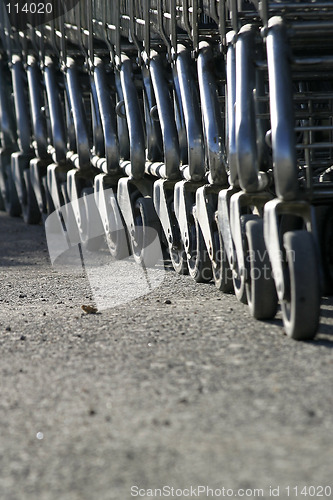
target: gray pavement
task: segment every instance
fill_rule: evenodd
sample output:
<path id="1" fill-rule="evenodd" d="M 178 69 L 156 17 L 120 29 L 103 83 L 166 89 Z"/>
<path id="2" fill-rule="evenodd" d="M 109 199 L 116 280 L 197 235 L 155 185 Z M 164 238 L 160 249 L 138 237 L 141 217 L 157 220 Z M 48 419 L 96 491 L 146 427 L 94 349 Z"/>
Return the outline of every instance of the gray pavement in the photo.
<path id="1" fill-rule="evenodd" d="M 0 214 L 0 343 L 1 354 L 0 443 L 0 500 L 127 500 L 134 498 L 164 498 L 152 489 L 164 487 L 165 498 L 256 498 L 325 498 L 325 486 L 333 487 L 332 457 L 333 453 L 333 299 L 323 298 L 321 325 L 315 342 L 298 344 L 283 335 L 280 315 L 272 322 L 259 322 L 250 318 L 247 308 L 230 295 L 223 295 L 212 285 L 197 284 L 168 270 L 163 283 L 150 294 L 95 314 L 84 314 L 81 305 L 93 305 L 93 296 L 85 273 L 50 267 L 43 226 L 27 226 L 20 220 Z M 212 495 L 211 490 L 199 490 L 198 485 L 218 490 Z"/>

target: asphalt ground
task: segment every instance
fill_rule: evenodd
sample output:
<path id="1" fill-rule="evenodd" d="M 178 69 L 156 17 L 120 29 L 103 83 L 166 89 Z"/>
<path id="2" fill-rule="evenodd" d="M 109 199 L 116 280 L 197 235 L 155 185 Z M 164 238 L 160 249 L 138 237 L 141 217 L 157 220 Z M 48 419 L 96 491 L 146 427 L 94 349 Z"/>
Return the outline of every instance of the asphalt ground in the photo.
<path id="1" fill-rule="evenodd" d="M 247 308 L 230 295 L 223 295 L 212 285 L 196 284 L 187 276 L 179 276 L 167 269 L 162 283 L 149 294 L 92 314 L 86 314 L 81 306 L 94 305 L 94 295 L 84 271 L 51 266 L 43 226 L 26 226 L 22 220 L 0 214 L 0 339 L 1 361 L 0 436 L 0 500 L 128 500 L 132 498 L 163 498 L 156 489 L 164 489 L 164 498 L 327 498 L 333 485 L 333 350 L 333 298 L 323 298 L 321 324 L 315 340 L 309 343 L 295 342 L 284 336 L 280 313 L 273 322 L 258 322 L 250 317 Z"/>

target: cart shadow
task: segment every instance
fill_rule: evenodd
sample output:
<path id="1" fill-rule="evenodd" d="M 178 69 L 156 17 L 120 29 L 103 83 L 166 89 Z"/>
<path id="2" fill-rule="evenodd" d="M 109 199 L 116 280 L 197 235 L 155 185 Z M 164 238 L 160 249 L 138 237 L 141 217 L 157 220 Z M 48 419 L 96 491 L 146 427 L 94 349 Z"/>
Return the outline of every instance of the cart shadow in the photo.
<path id="1" fill-rule="evenodd" d="M 315 339 L 306 343 L 316 346 L 324 346 L 328 348 L 333 348 L 333 296 L 328 297 L 322 297 L 321 301 L 320 320 L 319 326 L 316 335 Z M 279 327 L 283 330 L 283 322 L 281 318 L 275 318 L 266 322 L 269 324 L 274 325 Z M 323 339 L 322 336 L 326 336 Z"/>

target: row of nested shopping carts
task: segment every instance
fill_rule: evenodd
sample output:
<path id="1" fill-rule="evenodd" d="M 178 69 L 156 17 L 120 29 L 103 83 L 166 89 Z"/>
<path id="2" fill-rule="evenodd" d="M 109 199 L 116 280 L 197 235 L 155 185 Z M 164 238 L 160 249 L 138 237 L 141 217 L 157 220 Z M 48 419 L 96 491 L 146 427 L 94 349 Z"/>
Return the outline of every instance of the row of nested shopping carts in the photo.
<path id="1" fill-rule="evenodd" d="M 122 259 L 131 254 L 140 265 L 151 266 L 155 264 L 160 244 L 177 273 L 189 274 L 198 282 L 213 281 L 222 292 L 234 293 L 256 319 L 273 319 L 280 305 L 285 332 L 294 339 L 312 340 L 318 328 L 321 297 L 331 292 L 333 280 L 333 1 L 163 0 L 81 0 L 68 3 L 56 0 L 48 2 L 0 3 L 0 126 L 1 136 L 0 167 L 1 207 L 14 216 L 22 214 L 27 223 L 37 223 L 55 210 L 68 239 L 93 251 L 105 238 L 113 258 Z"/>

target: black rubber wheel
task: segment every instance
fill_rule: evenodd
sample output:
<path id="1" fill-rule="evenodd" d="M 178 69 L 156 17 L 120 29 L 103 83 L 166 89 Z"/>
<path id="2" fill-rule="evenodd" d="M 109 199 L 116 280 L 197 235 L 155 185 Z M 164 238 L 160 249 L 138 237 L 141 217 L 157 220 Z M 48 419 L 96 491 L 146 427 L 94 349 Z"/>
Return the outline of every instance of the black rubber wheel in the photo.
<path id="1" fill-rule="evenodd" d="M 241 276 L 238 269 L 236 250 L 235 255 L 236 261 L 233 266 L 233 284 L 236 297 L 242 304 L 247 304 L 246 283 L 246 275 Z M 247 244 L 245 230 L 246 223 L 252 220 L 257 220 L 258 216 L 253 214 L 248 214 L 246 215 L 242 215 L 240 221 L 241 219 L 242 237 L 243 249 L 245 256 L 247 253 Z"/>
<path id="2" fill-rule="evenodd" d="M 170 259 L 173 267 L 177 274 L 183 275 L 187 275 L 189 273 L 186 254 L 185 251 L 181 236 L 178 222 L 174 212 L 174 207 L 172 202 L 171 209 L 171 215 L 173 235 L 174 235 L 172 247 L 169 249 Z"/>
<path id="3" fill-rule="evenodd" d="M 110 225 L 107 229 L 105 236 L 107 245 L 112 256 L 114 258 L 117 260 L 121 260 L 127 258 L 130 254 L 127 236 L 124 221 L 117 202 L 116 198 L 113 198 L 108 204 L 109 217 L 110 221 Z"/>
<path id="4" fill-rule="evenodd" d="M 286 297 L 281 303 L 283 321 L 285 330 L 288 336 L 296 340 L 312 340 L 316 333 L 319 324 L 320 308 L 320 289 L 318 260 L 312 233 L 303 230 L 285 232 L 283 239 L 284 248 L 286 253 L 285 276 Z"/>
<path id="5" fill-rule="evenodd" d="M 193 215 L 189 221 L 189 250 L 187 256 L 187 263 L 190 276 L 198 283 L 207 283 L 211 281 L 213 276 L 211 262 L 206 247 L 200 226 L 195 215 Z"/>
<path id="6" fill-rule="evenodd" d="M 175 244 L 169 249 L 170 259 L 173 267 L 177 274 L 184 275 L 190 274 L 189 273 L 189 271 L 187 262 L 186 255 L 182 242 L 181 241 L 176 244 Z"/>
<path id="7" fill-rule="evenodd" d="M 246 223 L 245 228 L 248 252 L 246 256 L 246 266 L 247 270 L 246 287 L 247 300 L 251 315 L 257 319 L 271 319 L 276 315 L 278 303 L 276 290 L 269 258 L 264 240 L 263 229 L 263 220 L 260 217 L 256 220 L 251 220 Z"/>
<path id="8" fill-rule="evenodd" d="M 47 234 L 56 234 L 63 235 L 63 222 L 61 214 L 58 210 L 56 214 L 55 206 L 48 185 L 46 175 L 41 180 L 43 188 L 44 188 L 46 204 L 46 209 L 47 213 L 42 215 L 42 218 L 45 228 Z"/>
<path id="9" fill-rule="evenodd" d="M 212 265 L 213 278 L 216 288 L 224 293 L 232 293 L 234 290 L 232 275 L 232 272 L 225 249 L 223 239 L 217 228 L 214 232 L 214 239 L 215 247 L 217 250 L 215 258 L 217 266 Z"/>
<path id="10" fill-rule="evenodd" d="M 11 169 L 11 156 L 6 154 L 2 154 L 1 160 L 2 166 L 1 164 L 3 180 L 5 188 L 5 191 L 3 199 L 4 206 L 6 211 L 10 216 L 15 217 L 20 216 L 22 212 L 20 203 L 16 189 Z"/>
<path id="11" fill-rule="evenodd" d="M 0 193 L 0 211 L 5 211 L 5 205 L 1 192 Z"/>
<path id="12" fill-rule="evenodd" d="M 160 223 L 151 198 L 138 197 L 135 203 L 134 207 L 135 229 L 135 233 L 134 237 L 131 241 L 132 250 L 134 259 L 138 264 L 147 268 L 155 266 L 162 257 L 162 253 L 160 239 Z"/>
<path id="13" fill-rule="evenodd" d="M 95 230 L 95 224 L 99 224 L 102 226 L 100 219 L 99 213 L 94 200 L 93 195 L 94 191 L 93 188 L 84 188 L 81 192 L 81 196 L 84 202 L 83 204 L 84 208 L 81 212 L 81 223 L 78 228 L 81 242 L 85 249 L 92 252 L 97 251 L 101 248 L 104 243 L 104 234 L 96 236 L 91 236 L 92 230 L 93 225 Z M 102 234 L 102 228 L 101 231 Z"/>
<path id="14" fill-rule="evenodd" d="M 47 181 L 47 177 L 46 176 L 42 178 L 42 184 L 44 188 L 45 193 L 46 203 L 47 216 L 54 212 L 55 210 L 55 206 L 49 189 Z"/>
<path id="15" fill-rule="evenodd" d="M 23 173 L 24 180 L 26 191 L 26 203 L 22 205 L 22 213 L 24 221 L 28 224 L 39 224 L 41 220 L 41 213 L 39 208 L 34 190 L 31 183 L 30 174 L 30 169 L 25 169 Z"/>
<path id="16" fill-rule="evenodd" d="M 45 188 L 46 180 L 46 176 L 43 176 L 41 179 L 41 187 L 40 185 L 42 195 L 43 203 L 43 210 L 41 213 L 41 220 L 44 225 L 45 221 L 49 214 L 48 211 L 48 203 L 47 199 L 48 195 L 46 190 Z M 45 183 L 44 181 L 45 178 Z"/>

